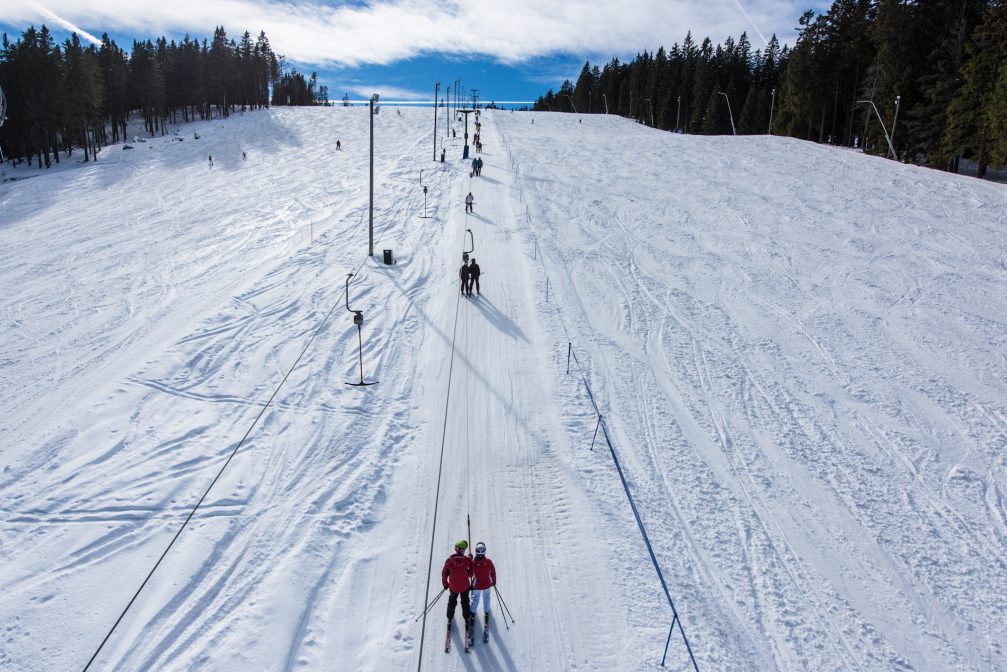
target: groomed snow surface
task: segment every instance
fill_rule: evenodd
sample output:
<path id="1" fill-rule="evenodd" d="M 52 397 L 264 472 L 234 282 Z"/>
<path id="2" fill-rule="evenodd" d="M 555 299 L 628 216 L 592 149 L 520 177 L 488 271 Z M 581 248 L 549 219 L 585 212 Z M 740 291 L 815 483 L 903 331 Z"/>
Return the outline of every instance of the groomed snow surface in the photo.
<path id="1" fill-rule="evenodd" d="M 0 185 L 0 670 L 81 670 L 236 446 L 248 436 L 94 662 L 93 670 L 657 670 L 672 617 L 605 443 L 590 447 L 597 420 L 575 364 L 565 373 L 570 341 L 603 415 L 701 670 L 1004 670 L 1007 653 L 1007 192 L 1002 186 L 783 138 L 676 136 L 610 117 L 488 111 L 483 116 L 484 176 L 471 179 L 459 138 L 447 140 L 448 163 L 433 162 L 431 110 L 385 108 L 375 119 L 375 258 L 367 258 L 368 115 L 360 108 L 268 110 L 184 126 L 178 135 L 103 150 L 96 163 Z M 469 536 L 486 542 L 515 622 L 507 630 L 495 599 L 490 641 L 464 654 L 457 626 L 451 654 L 443 653 L 445 599 L 417 623 L 454 541 Z M 460 297 L 457 276 L 469 228 L 483 274 L 481 297 Z M 364 311 L 364 376 L 378 385 L 358 389 L 357 335 L 342 289 L 350 272 L 350 307 Z M 693 669 L 678 633 L 671 638 L 667 670 Z M 472 216 L 461 205 L 469 190 L 477 201 Z M 432 217 L 424 220 L 420 169 Z M 398 263 L 380 263 L 386 247 Z"/>

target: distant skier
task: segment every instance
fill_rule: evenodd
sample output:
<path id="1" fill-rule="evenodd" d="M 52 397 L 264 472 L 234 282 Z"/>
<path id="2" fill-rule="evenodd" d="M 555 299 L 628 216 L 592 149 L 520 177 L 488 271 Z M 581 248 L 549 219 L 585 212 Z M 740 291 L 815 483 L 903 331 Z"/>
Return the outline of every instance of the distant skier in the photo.
<path id="1" fill-rule="evenodd" d="M 337 139 L 336 145 L 336 149 L 339 150 L 341 150 L 341 141 Z"/>
<path id="2" fill-rule="evenodd" d="M 471 165 L 472 168 L 470 176 L 478 176 L 479 162 L 479 158 L 473 158 Z"/>
<path id="3" fill-rule="evenodd" d="M 468 273 L 469 277 L 467 287 L 467 295 L 471 296 L 473 285 L 475 286 L 477 295 L 480 295 L 479 278 L 481 274 L 481 270 L 473 257 L 468 267 Z"/>
<path id="4" fill-rule="evenodd" d="M 483 167 L 483 161 L 481 157 L 477 157 L 476 160 L 477 164 L 476 171 L 476 176 L 481 176 L 481 172 Z M 481 150 L 481 143 L 477 143 L 477 151 Z"/>
<path id="5" fill-rule="evenodd" d="M 474 618 L 478 616 L 478 608 L 481 600 L 484 606 L 484 625 L 483 642 L 488 641 L 491 606 L 491 589 L 496 585 L 496 574 L 495 567 L 491 559 L 486 556 L 486 545 L 482 542 L 475 544 L 475 557 L 473 561 L 474 582 L 472 591 L 471 609 Z"/>
<path id="6" fill-rule="evenodd" d="M 242 160 L 247 160 L 247 155 L 246 151 L 242 151 Z"/>
<path id="7" fill-rule="evenodd" d="M 472 620 L 472 615 L 469 592 L 474 574 L 472 560 L 465 554 L 468 544 L 464 539 L 455 544 L 453 553 L 445 562 L 442 569 L 442 585 L 445 590 L 449 590 L 450 594 L 447 609 L 447 633 L 449 638 L 453 618 L 457 603 L 460 597 L 467 639 Z"/>
<path id="8" fill-rule="evenodd" d="M 208 159 L 209 163 L 209 167 L 211 167 L 212 168 L 214 164 L 213 165 L 213 160 L 212 155 L 209 155 Z"/>
<path id="9" fill-rule="evenodd" d="M 469 263 L 464 261 L 459 271 L 460 283 L 460 290 L 463 295 L 467 294 L 470 281 L 470 268 L 467 264 Z"/>
<path id="10" fill-rule="evenodd" d="M 473 208 L 474 202 L 474 198 L 471 192 L 465 197 L 465 212 L 467 213 L 474 212 Z"/>

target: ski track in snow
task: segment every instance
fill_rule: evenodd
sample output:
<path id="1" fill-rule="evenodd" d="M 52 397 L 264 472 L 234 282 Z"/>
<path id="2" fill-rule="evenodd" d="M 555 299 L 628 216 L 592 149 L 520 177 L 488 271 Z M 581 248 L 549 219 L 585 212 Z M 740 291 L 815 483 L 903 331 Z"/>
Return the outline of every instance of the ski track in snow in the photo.
<path id="1" fill-rule="evenodd" d="M 109 146 L 95 164 L 0 186 L 0 294 L 3 469 L 0 473 L 1 670 L 81 668 L 331 308 L 331 317 L 98 658 L 96 669 L 439 669 L 656 670 L 671 617 L 603 440 L 588 451 L 596 420 L 578 376 L 566 374 L 566 328 L 610 430 L 700 667 L 705 670 L 1004 670 L 1007 612 L 1007 299 L 1007 196 L 1000 186 L 781 138 L 676 137 L 612 117 L 492 112 L 483 115 L 484 175 L 471 179 L 458 139 L 447 140 L 449 163 L 430 161 L 429 110 L 383 110 L 376 120 L 375 259 L 366 260 L 368 118 L 363 108 L 268 110 L 182 127 L 179 138 L 152 138 L 129 153 Z M 429 613 L 422 657 L 417 616 L 439 589 L 439 569 L 471 515 L 473 541 L 487 541 L 515 622 L 507 631 L 495 595 L 490 643 L 462 654 L 460 607 L 450 656 L 442 651 L 445 597 Z M 484 296 L 459 298 L 457 272 L 467 228 L 473 231 Z M 359 375 L 356 334 L 342 296 L 346 274 L 361 269 L 350 285 L 350 305 L 364 311 L 364 374 L 376 387 L 347 388 Z M 443 424 L 444 462 L 428 596 L 425 588 Z M 668 670 L 692 669 L 677 634 L 669 647 Z M 433 218 L 422 220 L 421 167 Z M 474 215 L 462 213 L 468 191 L 477 197 Z M 383 247 L 394 249 L 396 265 L 380 264 Z"/>

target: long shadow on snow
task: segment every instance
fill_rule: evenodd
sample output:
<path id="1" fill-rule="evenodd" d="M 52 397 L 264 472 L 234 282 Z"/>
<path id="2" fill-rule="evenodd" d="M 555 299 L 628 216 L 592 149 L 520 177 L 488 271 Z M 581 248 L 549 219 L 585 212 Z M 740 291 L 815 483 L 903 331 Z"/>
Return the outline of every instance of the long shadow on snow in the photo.
<path id="1" fill-rule="evenodd" d="M 498 310 L 490 300 L 481 295 L 471 300 L 495 327 L 510 337 L 519 339 L 525 342 L 529 342 L 523 331 L 509 316 Z"/>
<path id="2" fill-rule="evenodd" d="M 478 670 L 503 670 L 514 671 L 519 669 L 509 653 L 503 634 L 506 630 L 498 630 L 499 620 L 493 626 L 489 643 L 483 644 L 481 640 L 481 629 L 477 628 L 475 635 L 476 639 L 472 648 L 479 662 Z M 499 650 L 502 660 L 497 660 L 496 650 Z M 470 666 L 466 661 L 466 667 Z"/>
<path id="3" fill-rule="evenodd" d="M 519 426 L 531 435 L 533 435 L 524 418 L 514 410 L 513 404 L 496 389 L 479 370 L 471 360 L 459 349 L 455 349 L 455 356 L 459 358 L 460 362 L 466 365 L 476 378 L 483 383 L 489 392 L 509 414 Z M 432 321 L 420 305 L 414 301 L 405 288 L 401 284 L 397 276 L 389 276 L 405 299 L 415 308 L 421 317 L 449 347 L 453 340 Z M 452 280 L 451 287 L 457 287 Z M 464 300 L 460 296 L 458 300 Z M 525 338 L 522 332 L 521 337 Z"/>

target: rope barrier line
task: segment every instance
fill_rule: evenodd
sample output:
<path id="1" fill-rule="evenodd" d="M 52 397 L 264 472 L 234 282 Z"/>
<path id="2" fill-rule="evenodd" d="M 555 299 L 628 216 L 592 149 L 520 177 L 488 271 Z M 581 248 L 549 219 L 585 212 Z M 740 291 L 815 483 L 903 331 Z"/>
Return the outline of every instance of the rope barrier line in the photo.
<path id="1" fill-rule="evenodd" d="M 443 461 L 446 443 L 448 415 L 450 407 L 451 386 L 455 356 L 459 309 L 461 304 L 461 290 L 456 299 L 456 306 L 452 336 L 452 342 L 447 389 L 440 450 L 437 484 L 435 490 L 435 503 L 428 564 L 428 572 L 424 596 L 424 601 L 429 594 L 432 571 L 433 554 L 435 549 L 437 520 L 439 509 L 439 497 L 443 471 Z M 417 672 L 421 671 L 424 649 L 427 614 L 424 612 L 421 627 L 421 638 L 419 647 Z"/>
<path id="2" fill-rule="evenodd" d="M 662 571 L 624 473 L 608 431 L 607 424 L 603 417 L 594 394 L 588 382 L 586 372 L 572 346 L 572 339 L 558 300 L 555 303 L 554 312 L 568 341 L 568 358 L 572 356 L 592 406 L 598 418 L 598 425 L 602 431 L 639 529 L 658 577 L 671 609 L 673 616 L 661 663 L 663 668 L 672 632 L 677 625 L 684 642 L 694 670 L 699 672 L 699 669 Z M 531 217 L 521 182 L 517 180 L 521 203 L 525 203 L 525 219 L 533 238 L 536 250 L 540 249 L 538 232 Z M 502 147 L 507 151 L 516 178 L 521 176 L 504 134 L 500 131 Z M 545 256 L 543 251 L 538 257 L 548 287 L 549 277 L 545 263 Z"/>

